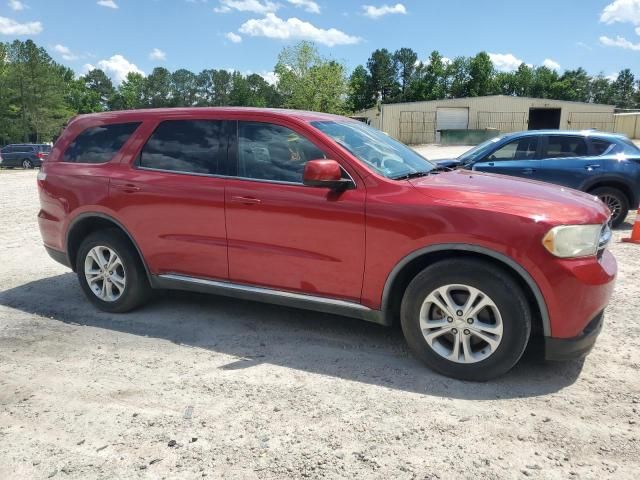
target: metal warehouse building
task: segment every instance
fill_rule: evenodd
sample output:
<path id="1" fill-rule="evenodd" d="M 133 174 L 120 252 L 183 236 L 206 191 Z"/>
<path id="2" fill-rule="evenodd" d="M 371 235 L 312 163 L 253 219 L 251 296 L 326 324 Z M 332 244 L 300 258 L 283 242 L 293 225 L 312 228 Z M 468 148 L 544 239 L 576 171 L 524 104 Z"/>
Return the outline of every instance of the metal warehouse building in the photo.
<path id="1" fill-rule="evenodd" d="M 606 131 L 614 131 L 614 106 L 588 103 L 500 95 L 392 104 L 385 104 L 357 113 L 352 117 L 364 120 L 406 144 L 439 143 L 439 130 L 448 129 L 496 129 L 502 132 L 541 129 L 567 129 L 578 130 L 590 128 Z"/>

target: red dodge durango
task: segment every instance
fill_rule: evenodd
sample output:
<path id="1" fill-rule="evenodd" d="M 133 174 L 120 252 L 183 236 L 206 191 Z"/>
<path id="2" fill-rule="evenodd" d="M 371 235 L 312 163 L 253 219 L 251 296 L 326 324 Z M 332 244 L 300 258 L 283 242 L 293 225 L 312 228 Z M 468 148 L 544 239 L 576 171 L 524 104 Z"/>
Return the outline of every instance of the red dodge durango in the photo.
<path id="1" fill-rule="evenodd" d="M 612 234 L 608 225 L 610 212 L 597 198 L 568 188 L 464 170 L 446 171 L 381 132 L 345 117 L 309 112 L 246 108 L 183 108 L 102 113 L 74 117 L 61 135 L 37 177 L 41 204 L 39 224 L 45 246 L 51 257 L 74 270 L 88 299 L 100 309 L 110 312 L 126 312 L 142 305 L 154 289 L 181 289 L 225 295 L 351 316 L 385 325 L 399 321 L 411 351 L 432 369 L 455 378 L 483 381 L 504 374 L 517 363 L 531 339 L 541 339 L 548 359 L 560 360 L 583 356 L 592 349 L 603 322 L 603 312 L 612 294 L 617 266 L 607 246 Z"/>

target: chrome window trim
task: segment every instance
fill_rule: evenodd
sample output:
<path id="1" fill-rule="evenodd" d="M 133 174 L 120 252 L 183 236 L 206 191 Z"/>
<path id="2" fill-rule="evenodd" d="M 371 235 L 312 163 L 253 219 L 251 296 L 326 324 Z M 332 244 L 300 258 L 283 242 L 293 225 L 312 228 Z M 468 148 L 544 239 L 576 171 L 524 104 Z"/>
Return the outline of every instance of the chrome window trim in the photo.
<path id="1" fill-rule="evenodd" d="M 232 179 L 257 182 L 262 183 L 268 183 L 295 186 L 300 186 L 308 188 L 318 188 L 305 185 L 299 182 L 292 182 L 253 178 L 249 177 L 244 177 L 232 175 L 213 174 L 209 174 L 176 170 L 172 170 L 141 166 L 134 162 L 132 166 L 134 170 L 142 170 L 166 173 L 195 176 L 228 179 Z M 341 169 L 345 172 L 353 184 L 354 185 L 353 189 L 357 189 L 357 184 L 349 172 L 341 165 Z"/>

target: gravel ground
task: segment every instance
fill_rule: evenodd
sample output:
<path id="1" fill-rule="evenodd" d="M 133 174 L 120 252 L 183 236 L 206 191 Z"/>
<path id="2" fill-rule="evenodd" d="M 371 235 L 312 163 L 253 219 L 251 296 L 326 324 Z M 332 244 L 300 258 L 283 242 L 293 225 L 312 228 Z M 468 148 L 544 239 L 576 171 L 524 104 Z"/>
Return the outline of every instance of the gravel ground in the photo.
<path id="1" fill-rule="evenodd" d="M 619 239 L 629 233 L 630 223 L 616 233 L 612 248 L 620 263 L 619 280 L 602 335 L 587 360 L 547 365 L 530 353 L 509 375 L 491 383 L 477 384 L 447 379 L 429 371 L 409 355 L 399 331 L 345 318 L 222 298 L 179 293 L 162 294 L 146 308 L 126 316 L 97 312 L 84 298 L 74 275 L 48 258 L 41 245 L 36 220 L 38 205 L 34 171 L 0 171 L 0 479 L 189 478 L 269 479 L 279 478 L 470 479 L 480 478 L 603 479 L 637 478 L 640 465 L 640 246 L 619 243 Z"/>

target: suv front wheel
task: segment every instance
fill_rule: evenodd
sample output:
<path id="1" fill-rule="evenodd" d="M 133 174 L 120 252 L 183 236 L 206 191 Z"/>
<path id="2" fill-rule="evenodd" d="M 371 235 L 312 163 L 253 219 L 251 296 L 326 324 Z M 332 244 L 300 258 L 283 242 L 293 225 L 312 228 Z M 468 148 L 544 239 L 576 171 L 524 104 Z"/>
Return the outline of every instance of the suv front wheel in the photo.
<path id="1" fill-rule="evenodd" d="M 406 290 L 401 307 L 401 320 L 403 332 L 412 352 L 429 367 L 444 375 L 463 380 L 484 381 L 500 376 L 510 370 L 522 356 L 529 339 L 531 328 L 531 315 L 529 305 L 521 288 L 507 272 L 485 261 L 473 259 L 457 259 L 440 261 L 426 268 L 413 279 Z"/>
<path id="2" fill-rule="evenodd" d="M 90 301 L 101 310 L 113 313 L 122 313 L 132 310 L 146 302 L 149 297 L 151 290 L 142 264 L 137 254 L 124 234 L 115 229 L 96 231 L 87 236 L 80 246 L 76 260 L 76 270 L 82 289 Z"/>

